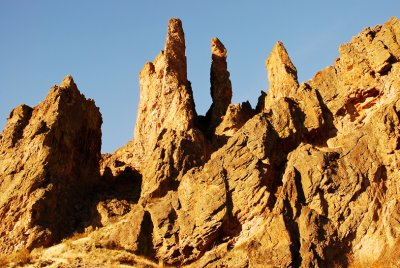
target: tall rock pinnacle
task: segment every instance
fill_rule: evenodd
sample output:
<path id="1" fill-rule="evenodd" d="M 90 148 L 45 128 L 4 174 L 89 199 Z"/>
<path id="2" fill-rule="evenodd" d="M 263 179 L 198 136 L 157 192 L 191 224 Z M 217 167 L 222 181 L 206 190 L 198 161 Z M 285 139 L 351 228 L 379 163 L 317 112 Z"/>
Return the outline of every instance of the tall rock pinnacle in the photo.
<path id="1" fill-rule="evenodd" d="M 139 76 L 140 80 L 140 98 L 139 107 L 134 136 L 134 141 L 136 145 L 135 151 L 139 157 L 139 163 L 147 156 L 146 149 L 150 153 L 155 145 L 159 135 L 163 129 L 173 129 L 179 131 L 187 130 L 192 127 L 196 115 L 194 105 L 193 96 L 190 83 L 187 79 L 187 68 L 185 52 L 185 41 L 181 20 L 174 18 L 169 20 L 167 36 L 165 46 L 165 50 L 160 53 L 153 62 L 146 63 Z"/>
<path id="2" fill-rule="evenodd" d="M 185 84 L 187 83 L 187 65 L 185 53 L 185 40 L 184 33 L 181 20 L 175 18 L 169 19 L 167 37 L 165 45 L 165 63 L 166 77 L 176 78 L 178 83 Z"/>
<path id="3" fill-rule="evenodd" d="M 232 94 L 232 87 L 230 79 L 230 74 L 227 69 L 227 50 L 218 38 L 212 38 L 211 43 L 212 61 L 210 73 L 211 91 L 211 95 L 213 103 L 208 112 L 207 115 L 210 121 L 210 126 L 213 130 L 222 120 L 222 118 L 226 113 L 228 107 L 231 102 Z"/>
<path id="4" fill-rule="evenodd" d="M 134 140 L 112 154 L 100 156 L 101 134 L 101 116 L 94 102 L 81 95 L 70 75 L 60 85 L 52 88 L 45 100 L 35 107 L 21 105 L 11 112 L 6 127 L 0 135 L 0 267 L 12 267 L 49 265 L 60 267 L 67 261 L 73 267 L 97 267 L 107 264 L 116 266 L 179 267 L 399 267 L 400 225 L 400 54 L 400 22 L 394 17 L 385 24 L 366 29 L 339 48 L 340 58 L 305 83 L 298 85 L 296 71 L 282 44 L 278 41 L 266 63 L 271 85 L 267 96 L 262 94 L 255 112 L 249 103 L 229 104 L 232 92 L 226 65 L 226 50 L 218 39 L 212 39 L 211 90 L 213 103 L 206 117 L 196 117 L 190 84 L 187 80 L 184 36 L 179 19 L 170 20 L 165 48 L 152 63 L 146 63 L 140 75 L 140 103 Z M 56 247 L 44 248 L 65 239 Z"/>
<path id="5" fill-rule="evenodd" d="M 295 67 L 291 61 L 287 52 L 282 42 L 278 41 L 274 47 L 269 57 L 266 62 L 266 66 L 268 73 L 268 78 L 270 85 L 269 90 L 267 96 L 267 102 L 273 99 L 276 99 L 282 97 L 288 97 L 293 94 L 299 86 L 297 78 L 297 71 Z"/>

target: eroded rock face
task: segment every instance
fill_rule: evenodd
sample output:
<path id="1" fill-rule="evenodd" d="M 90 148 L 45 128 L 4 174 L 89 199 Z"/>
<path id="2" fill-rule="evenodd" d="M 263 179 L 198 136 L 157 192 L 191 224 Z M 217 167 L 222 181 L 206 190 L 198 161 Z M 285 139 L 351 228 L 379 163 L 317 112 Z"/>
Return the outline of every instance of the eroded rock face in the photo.
<path id="1" fill-rule="evenodd" d="M 140 83 L 140 99 L 134 135 L 134 140 L 130 142 L 125 146 L 119 149 L 112 155 L 105 156 L 102 163 L 102 173 L 108 168 L 114 176 L 118 175 L 128 167 L 140 171 L 147 168 L 142 167 L 151 159 L 158 142 L 164 131 L 169 130 L 174 131 L 179 134 L 186 135 L 186 132 L 195 127 L 196 114 L 191 86 L 187 78 L 187 66 L 185 52 L 185 43 L 184 34 L 181 21 L 178 19 L 170 19 L 168 25 L 168 31 L 164 50 L 155 58 L 154 62 L 149 62 L 145 64 L 139 75 Z M 197 141 L 197 137 L 193 137 L 193 142 Z"/>
<path id="2" fill-rule="evenodd" d="M 107 172 L 114 178 L 122 175 L 126 169 L 132 169 L 141 174 L 142 180 L 139 204 L 148 214 L 153 224 L 152 233 L 146 234 L 152 238 L 154 254 L 158 259 L 167 259 L 171 262 L 175 263 L 179 261 L 176 251 L 176 242 L 175 236 L 171 235 L 178 227 L 175 222 L 175 216 L 178 205 L 176 193 L 183 175 L 193 167 L 204 165 L 211 153 L 211 142 L 204 137 L 204 133 L 196 127 L 197 118 L 190 83 L 187 79 L 187 72 L 184 35 L 181 20 L 172 18 L 169 22 L 165 50 L 160 53 L 152 63 L 146 63 L 140 74 L 140 99 L 138 115 L 135 129 L 134 140 L 111 155 L 106 156 L 102 163 L 103 175 Z"/>
<path id="3" fill-rule="evenodd" d="M 279 65 L 269 68 L 276 75 L 268 76 L 274 79 L 266 98 L 264 110 L 287 151 L 285 166 L 272 177 L 279 182 L 276 192 L 272 192 L 276 198 L 261 216 L 257 230 L 241 240 L 245 232 L 241 231 L 233 248 L 229 249 L 229 241 L 207 252 L 192 267 L 234 266 L 239 267 L 346 267 L 350 265 L 363 267 L 376 265 L 397 266 L 400 257 L 394 250 L 399 244 L 399 226 L 396 221 L 399 217 L 398 196 L 398 163 L 399 113 L 398 106 L 400 83 L 393 77 L 398 77 L 399 44 L 393 41 L 399 36 L 399 22 L 394 18 L 384 25 L 366 29 L 349 43 L 340 48 L 341 56 L 334 65 L 320 72 L 305 84 L 296 87 L 297 79 L 286 53 L 282 54 L 282 44 L 277 46 L 270 57 Z"/>
<path id="4" fill-rule="evenodd" d="M 213 38 L 211 41 L 212 63 L 211 64 L 210 76 L 211 90 L 210 90 L 213 103 L 207 113 L 209 129 L 210 132 L 213 132 L 216 127 L 221 123 L 222 119 L 226 113 L 229 105 L 231 104 L 232 94 L 232 87 L 230 79 L 230 74 L 227 68 L 227 51 L 225 47 L 218 38 Z"/>
<path id="5" fill-rule="evenodd" d="M 11 113 L 6 126 L 1 135 L 0 144 L 0 234 L 0 252 L 9 252 L 22 248 L 31 248 L 50 245 L 74 231 L 83 211 L 82 203 L 86 194 L 91 192 L 99 177 L 99 166 L 101 139 L 101 116 L 94 102 L 81 95 L 72 78 L 68 75 L 60 85 L 52 87 L 46 99 L 37 106 L 32 108 L 22 105 L 14 109 Z"/>
<path id="6" fill-rule="evenodd" d="M 151 153 L 160 133 L 164 129 L 170 129 L 178 131 L 186 131 L 193 127 L 194 121 L 196 115 L 191 87 L 187 79 L 187 69 L 185 51 L 185 41 L 181 21 L 177 19 L 170 19 L 168 26 L 168 30 L 165 50 L 158 55 L 153 63 L 149 62 L 143 68 L 140 74 L 140 90 L 141 94 L 140 99 L 139 108 L 135 129 L 134 140 L 137 145 L 136 151 L 145 159 L 147 155 Z"/>
<path id="7" fill-rule="evenodd" d="M 226 62 L 226 49 L 218 39 L 212 40 L 211 92 L 213 103 L 207 116 L 201 118 L 196 115 L 190 84 L 187 79 L 184 35 L 180 20 L 170 19 L 165 50 L 153 62 L 145 65 L 140 75 L 141 96 L 134 140 L 112 154 L 103 156 L 101 163 L 102 179 L 112 186 L 113 191 L 96 193 L 102 197 L 92 208 L 97 211 L 98 229 L 87 237 L 98 247 L 130 251 L 165 264 L 192 267 L 349 267 L 397 266 L 400 260 L 397 249 L 400 244 L 400 161 L 400 43 L 400 22 L 393 18 L 386 24 L 365 30 L 339 49 L 340 57 L 334 65 L 319 72 L 309 81 L 299 85 L 295 68 L 281 42 L 277 43 L 266 62 L 270 84 L 268 92 L 262 94 L 254 111 L 249 103 L 231 104 L 232 89 Z M 85 137 L 97 137 L 95 129 L 101 122 L 95 105 L 79 95 L 71 79 L 67 78 L 62 84 L 51 91 L 46 101 L 34 108 L 22 105 L 13 111 L 0 140 L 1 193 L 7 197 L 0 203 L 1 231 L 10 235 L 1 237 L 1 250 L 7 252 L 20 246 L 18 240 L 31 247 L 45 245 L 64 232 L 54 215 L 60 215 L 72 221 L 70 210 L 56 210 L 66 205 L 63 200 L 77 195 L 97 178 L 98 142 Z M 73 116 L 76 111 L 84 115 L 70 122 L 62 114 Z M 86 161 L 85 169 L 81 169 L 81 161 Z M 80 146 L 74 147 L 78 135 Z"/>
<path id="8" fill-rule="evenodd" d="M 270 85 L 267 97 L 267 103 L 271 102 L 275 99 L 283 97 L 289 97 L 293 95 L 298 87 L 299 86 L 297 78 L 297 70 L 291 61 L 285 48 L 282 42 L 278 41 L 274 47 L 269 57 L 266 62 L 266 66 L 268 73 L 268 78 Z"/>

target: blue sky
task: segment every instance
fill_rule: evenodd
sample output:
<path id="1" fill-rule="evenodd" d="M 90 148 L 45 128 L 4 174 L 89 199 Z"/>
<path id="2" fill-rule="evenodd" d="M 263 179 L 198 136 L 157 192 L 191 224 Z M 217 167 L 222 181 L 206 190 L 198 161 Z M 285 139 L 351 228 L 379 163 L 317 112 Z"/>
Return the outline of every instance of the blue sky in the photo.
<path id="1" fill-rule="evenodd" d="M 400 17 L 400 0 L 371 1 L 367 0 L 335 1 L 319 1 L 315 0 L 301 1 L 207 1 L 157 1 L 153 0 L 141 1 L 77 1 L 73 0 L 67 1 L 23 1 L 0 1 L 0 130 L 5 126 L 6 119 L 12 108 L 22 103 L 34 106 L 44 99 L 52 84 L 59 84 L 65 75 L 71 74 L 83 94 L 88 98 L 94 98 L 103 116 L 103 152 L 112 152 L 133 138 L 133 132 L 139 95 L 138 75 L 145 62 L 152 61 L 164 46 L 168 19 L 172 17 L 182 18 L 186 39 L 186 52 L 188 63 L 188 77 L 192 84 L 198 114 L 204 114 L 212 103 L 209 92 L 210 40 L 216 35 L 225 45 L 228 51 L 228 65 L 233 86 L 233 103 L 249 100 L 254 107 L 261 91 L 268 88 L 265 60 L 275 43 L 280 40 L 284 43 L 292 60 L 297 68 L 300 82 L 308 80 L 319 70 L 333 63 L 338 56 L 337 48 L 341 44 L 347 42 L 364 28 L 384 23 L 392 16 Z"/>

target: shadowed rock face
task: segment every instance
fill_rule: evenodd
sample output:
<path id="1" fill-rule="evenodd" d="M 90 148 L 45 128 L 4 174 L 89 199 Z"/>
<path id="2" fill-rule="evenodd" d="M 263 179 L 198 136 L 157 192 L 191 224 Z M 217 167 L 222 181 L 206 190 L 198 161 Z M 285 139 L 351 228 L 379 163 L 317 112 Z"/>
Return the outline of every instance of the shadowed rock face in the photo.
<path id="1" fill-rule="evenodd" d="M 10 252 L 20 247 L 47 246 L 72 230 L 81 219 L 75 214 L 87 207 L 94 210 L 92 224 L 100 228 L 88 235 L 88 240 L 105 250 L 126 250 L 162 263 L 190 267 L 347 267 L 396 266 L 400 261 L 400 255 L 397 251 L 400 241 L 400 145 L 400 62 L 400 24 L 395 17 L 383 25 L 368 28 L 339 48 L 340 56 L 333 65 L 319 72 L 309 82 L 298 84 L 296 69 L 281 41 L 275 45 L 266 63 L 270 85 L 268 92 L 261 95 L 255 111 L 249 103 L 231 104 L 232 88 L 226 61 L 227 50 L 217 38 L 212 39 L 211 88 L 212 104 L 206 116 L 197 116 L 187 72 L 184 35 L 181 21 L 175 18 L 169 21 L 165 48 L 152 63 L 146 63 L 140 74 L 140 103 L 133 141 L 111 154 L 103 155 L 99 166 L 100 129 L 101 118 L 95 105 L 81 96 L 71 78 L 67 77 L 60 86 L 52 89 L 45 101 L 33 108 L 23 105 L 13 109 L 0 140 L 0 212 L 1 252 Z M 86 202 L 84 198 L 85 191 L 97 182 L 99 169 L 104 185 Z"/>
<path id="2" fill-rule="evenodd" d="M 213 38 L 211 42 L 212 61 L 210 75 L 212 104 L 207 114 L 209 118 L 209 125 L 210 131 L 213 131 L 221 122 L 228 108 L 229 104 L 231 104 L 232 92 L 232 87 L 231 82 L 229 78 L 230 75 L 227 69 L 227 50 L 218 38 Z"/>
<path id="3" fill-rule="evenodd" d="M 46 99 L 37 106 L 32 108 L 22 105 L 14 109 L 11 113 L 6 126 L 1 135 L 0 144 L 0 216 L 1 220 L 0 229 L 0 252 L 8 252 L 25 247 L 30 248 L 50 245 L 74 231 L 83 211 L 83 203 L 86 194 L 91 192 L 93 187 L 99 179 L 99 166 L 101 139 L 101 116 L 93 101 L 85 99 L 79 92 L 72 78 L 68 75 L 60 85 L 52 87 Z"/>

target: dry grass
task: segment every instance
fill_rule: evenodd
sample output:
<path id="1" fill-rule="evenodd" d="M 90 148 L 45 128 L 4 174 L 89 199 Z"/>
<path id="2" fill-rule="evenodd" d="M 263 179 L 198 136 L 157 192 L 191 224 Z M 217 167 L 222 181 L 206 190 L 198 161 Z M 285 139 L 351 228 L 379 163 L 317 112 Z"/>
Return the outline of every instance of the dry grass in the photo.
<path id="1" fill-rule="evenodd" d="M 85 228 L 84 232 L 75 232 L 70 239 L 74 241 L 79 239 L 82 238 L 86 237 L 94 231 L 94 228 L 91 226 L 89 226 Z"/>
<path id="2" fill-rule="evenodd" d="M 22 266 L 27 264 L 31 262 L 32 259 L 31 254 L 28 250 L 24 248 L 17 251 L 11 254 L 0 254 L 0 267 L 18 266 Z"/>
<path id="3" fill-rule="evenodd" d="M 33 266 L 28 267 L 37 267 L 43 264 L 48 264 L 52 267 L 66 266 L 77 267 L 106 267 L 110 268 L 137 267 L 160 267 L 152 261 L 124 250 L 120 250 L 105 248 L 101 247 L 91 236 L 84 236 L 81 234 L 76 234 L 69 239 L 65 239 L 59 244 L 49 248 L 44 249 L 40 252 L 32 251 L 32 258 L 34 259 Z M 82 236 L 82 238 L 77 238 Z"/>
<path id="4" fill-rule="evenodd" d="M 26 249 L 22 249 L 14 253 L 14 259 L 17 264 L 22 265 L 29 263 L 31 260 L 31 258 L 30 251 Z"/>

